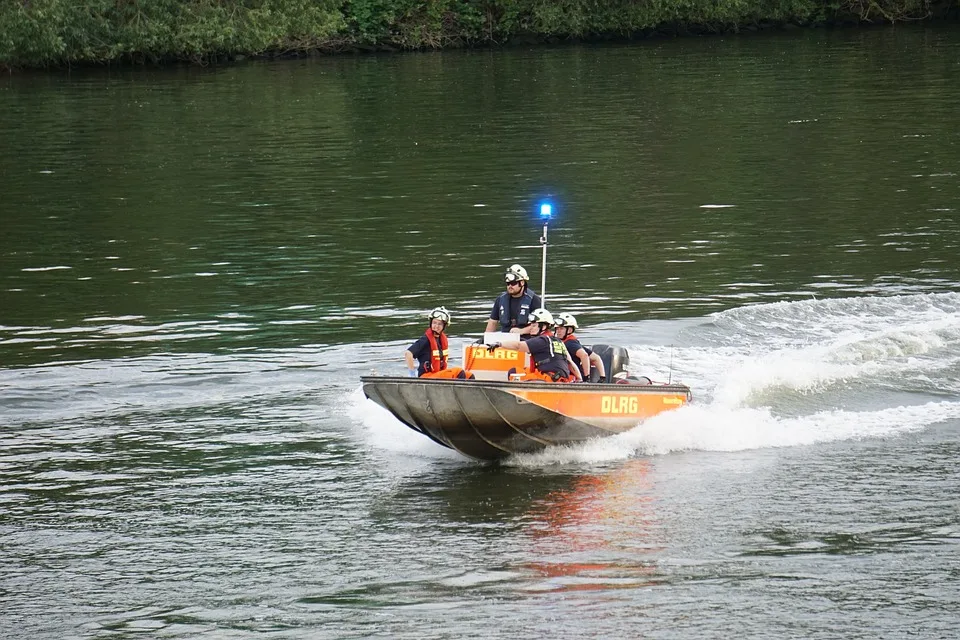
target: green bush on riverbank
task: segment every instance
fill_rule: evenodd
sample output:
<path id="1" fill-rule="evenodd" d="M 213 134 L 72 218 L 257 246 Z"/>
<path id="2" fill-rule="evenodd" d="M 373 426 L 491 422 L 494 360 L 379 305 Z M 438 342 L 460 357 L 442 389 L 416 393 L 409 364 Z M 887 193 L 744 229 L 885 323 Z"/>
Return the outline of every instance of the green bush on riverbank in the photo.
<path id="1" fill-rule="evenodd" d="M 535 39 L 558 38 L 625 37 L 658 32 L 711 32 L 735 30 L 766 24 L 805 24 L 854 21 L 891 22 L 943 16 L 956 12 L 960 0 L 311 0 L 49 0 L 0 0 L 0 66 L 34 67 L 69 64 L 185 60 L 201 62 L 225 56 L 296 53 L 377 48 L 433 48 L 504 43 L 518 36 Z"/>

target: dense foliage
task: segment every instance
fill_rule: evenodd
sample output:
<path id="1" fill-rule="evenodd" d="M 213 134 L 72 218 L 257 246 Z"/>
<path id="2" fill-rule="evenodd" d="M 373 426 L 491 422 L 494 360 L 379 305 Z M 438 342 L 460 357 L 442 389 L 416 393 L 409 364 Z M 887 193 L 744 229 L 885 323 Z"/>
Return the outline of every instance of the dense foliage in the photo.
<path id="1" fill-rule="evenodd" d="M 956 13 L 960 0 L 83 0 L 0 0 L 0 66 L 37 66 L 125 61 L 191 60 L 201 62 L 225 56 L 296 53 L 364 48 L 425 48 L 504 43 L 513 38 L 577 38 L 628 37 L 657 33 L 730 31 L 773 24 L 812 24 L 830 22 L 891 22 L 923 19 Z"/>

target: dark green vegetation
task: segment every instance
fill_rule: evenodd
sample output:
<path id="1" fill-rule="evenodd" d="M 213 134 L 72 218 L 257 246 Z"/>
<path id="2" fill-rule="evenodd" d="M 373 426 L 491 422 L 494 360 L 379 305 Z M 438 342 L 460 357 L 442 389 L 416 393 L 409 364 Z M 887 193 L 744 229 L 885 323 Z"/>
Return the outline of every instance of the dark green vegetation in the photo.
<path id="1" fill-rule="evenodd" d="M 84 0 L 0 0 L 0 67 L 65 65 L 79 63 L 189 61 L 202 62 L 245 55 L 277 55 L 364 49 L 408 49 L 500 44 L 516 39 L 624 38 L 663 34 L 724 32 L 768 26 L 861 22 L 893 22 L 944 17 L 957 13 L 958 0 L 391 0 Z"/>

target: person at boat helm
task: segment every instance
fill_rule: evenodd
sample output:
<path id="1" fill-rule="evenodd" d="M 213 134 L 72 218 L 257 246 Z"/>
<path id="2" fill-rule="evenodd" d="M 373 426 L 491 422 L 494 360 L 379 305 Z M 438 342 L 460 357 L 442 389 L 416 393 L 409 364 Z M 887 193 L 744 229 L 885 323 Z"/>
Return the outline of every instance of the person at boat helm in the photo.
<path id="1" fill-rule="evenodd" d="M 500 332 L 523 333 L 530 323 L 530 316 L 531 310 L 540 308 L 542 304 L 540 296 L 531 290 L 528 285 L 529 279 L 527 272 L 520 264 L 514 264 L 509 267 L 504 276 L 506 291 L 499 296 L 494 304 L 489 318 L 486 324 L 485 332 L 502 331 Z"/>
<path id="2" fill-rule="evenodd" d="M 573 332 L 580 327 L 574 315 L 565 312 L 557 315 L 555 335 L 563 342 L 580 371 L 584 381 L 592 380 L 591 369 L 595 370 L 598 375 L 597 382 L 606 382 L 606 374 L 602 359 L 590 349 L 582 345 Z"/>
<path id="3" fill-rule="evenodd" d="M 442 305 L 434 309 L 428 314 L 429 326 L 425 333 L 404 352 L 405 359 L 410 377 L 475 379 L 473 374 L 461 368 L 448 366 L 448 340 L 445 330 L 450 323 L 451 315 Z M 419 365 L 415 366 L 414 359 L 418 361 Z"/>
<path id="4" fill-rule="evenodd" d="M 550 328 L 555 324 L 552 314 L 544 308 L 537 308 L 529 316 L 533 330 L 525 341 L 511 341 L 489 345 L 487 350 L 494 351 L 498 346 L 529 353 L 533 364 L 533 371 L 528 371 L 523 380 L 554 382 L 571 382 L 584 380 L 580 372 L 563 343 L 550 332 Z"/>

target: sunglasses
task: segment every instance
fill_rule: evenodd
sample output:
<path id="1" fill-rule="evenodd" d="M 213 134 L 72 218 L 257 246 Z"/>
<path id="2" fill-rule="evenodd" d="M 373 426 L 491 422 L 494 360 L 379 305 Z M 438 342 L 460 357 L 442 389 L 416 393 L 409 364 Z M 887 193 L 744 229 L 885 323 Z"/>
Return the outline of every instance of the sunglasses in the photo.
<path id="1" fill-rule="evenodd" d="M 506 283 L 505 283 L 507 287 L 513 286 L 517 286 L 521 285 L 521 281 L 517 280 L 518 281 L 506 281 Z"/>

